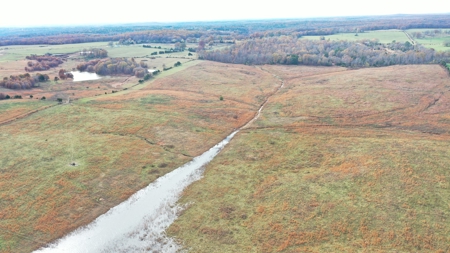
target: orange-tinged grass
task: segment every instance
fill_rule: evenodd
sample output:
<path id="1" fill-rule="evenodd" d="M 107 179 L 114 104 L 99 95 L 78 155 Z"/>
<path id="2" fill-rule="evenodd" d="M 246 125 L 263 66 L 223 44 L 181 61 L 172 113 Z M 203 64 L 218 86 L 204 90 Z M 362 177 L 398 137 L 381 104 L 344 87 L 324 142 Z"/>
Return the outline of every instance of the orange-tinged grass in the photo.
<path id="1" fill-rule="evenodd" d="M 214 96 L 218 98 L 223 95 L 224 100 L 231 99 L 241 102 L 259 106 L 269 94 L 273 93 L 276 88 L 280 85 L 280 81 L 271 74 L 263 70 L 259 67 L 220 63 L 205 61 L 189 68 L 189 71 L 182 71 L 162 80 L 157 80 L 146 87 L 145 89 L 154 90 L 174 90 L 185 91 L 203 94 L 210 96 Z"/>
<path id="2" fill-rule="evenodd" d="M 191 203 L 169 230 L 169 234 L 176 237 L 191 252 L 445 252 L 450 251 L 450 209 L 449 202 L 450 172 L 447 168 L 450 163 L 448 124 L 450 113 L 447 101 L 450 79 L 438 65 L 420 66 L 394 66 L 385 68 L 352 70 L 297 77 L 289 72 L 315 72 L 298 67 L 266 66 L 285 81 L 285 88 L 270 98 L 260 118 L 249 128 L 240 132 L 224 150 L 207 166 L 204 178 L 187 188 L 180 203 Z"/>
<path id="3" fill-rule="evenodd" d="M 193 72 L 190 67 L 172 75 L 185 81 L 184 89 L 143 89 L 113 96 L 100 96 L 90 100 L 55 106 L 9 124 L 0 126 L 0 166 L 1 170 L 0 185 L 1 198 L 0 207 L 0 237 L 3 252 L 27 252 L 55 239 L 92 220 L 149 183 L 210 148 L 236 128 L 246 123 L 255 113 L 259 104 L 280 82 L 273 77 L 266 81 L 268 74 L 260 69 L 252 68 L 247 79 L 246 73 L 227 77 L 227 84 L 210 87 L 209 82 L 202 83 L 198 78 L 184 72 Z M 252 90 L 237 88 L 246 87 L 248 79 L 254 81 L 252 89 L 263 90 L 252 95 Z M 163 85 L 165 78 L 170 85 L 170 76 L 153 81 Z M 208 90 L 208 92 L 192 92 L 189 88 L 190 83 L 194 83 L 194 90 Z M 211 67 L 209 77 L 220 68 Z M 221 102 L 219 94 L 224 94 L 225 99 Z M 209 66 L 204 64 L 203 69 L 208 72 Z M 235 91 L 227 94 L 231 88 Z M 77 166 L 70 166 L 73 161 Z"/>
<path id="4" fill-rule="evenodd" d="M 34 111 L 40 108 L 43 108 L 52 104 L 54 104 L 44 101 L 40 101 L 29 99 L 14 99 L 12 100 L 6 100 L 0 101 L 0 123 L 10 120 L 15 119 L 24 115 L 25 115 L 31 111 Z"/>
<path id="5" fill-rule="evenodd" d="M 445 165 L 450 162 L 447 146 L 449 137 L 427 139 L 428 135 L 408 132 L 393 132 L 384 130 L 370 131 L 359 130 L 359 136 L 352 136 L 351 131 L 342 135 L 337 131 L 304 131 L 300 133 L 276 129 L 242 131 L 233 141 L 207 168 L 203 179 L 189 187 L 182 199 L 182 203 L 192 203 L 168 231 L 194 252 L 235 252 L 241 249 L 258 252 L 302 252 L 308 250 L 313 252 L 336 251 L 344 252 L 377 251 L 386 252 L 390 250 L 409 251 L 449 251 L 449 208 L 447 203 L 450 175 Z M 212 231 L 220 231 L 221 240 L 204 232 L 205 227 Z"/>
<path id="6" fill-rule="evenodd" d="M 395 126 L 404 129 L 412 129 L 435 133 L 447 132 L 448 126 L 446 118 L 449 108 L 450 85 L 448 75 L 439 65 L 415 65 L 411 66 L 393 66 L 384 68 L 349 70 L 342 72 L 314 75 L 301 78 L 286 79 L 284 89 L 271 99 L 271 103 L 266 108 L 265 113 L 257 125 L 262 127 L 282 125 L 303 126 L 308 125 L 357 126 L 365 126 L 372 127 L 376 125 L 380 127 Z"/>

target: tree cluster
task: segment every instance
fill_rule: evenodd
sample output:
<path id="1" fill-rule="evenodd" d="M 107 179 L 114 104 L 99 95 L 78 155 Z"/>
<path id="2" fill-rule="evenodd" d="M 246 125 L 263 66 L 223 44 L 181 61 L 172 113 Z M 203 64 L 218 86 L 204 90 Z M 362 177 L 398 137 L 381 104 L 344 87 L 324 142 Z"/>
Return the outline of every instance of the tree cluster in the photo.
<path id="1" fill-rule="evenodd" d="M 37 55 L 31 55 L 26 57 L 27 60 L 29 60 L 26 67 L 25 66 L 25 71 L 29 72 L 38 71 L 42 71 L 47 70 L 54 67 L 57 67 L 65 61 L 62 58 L 48 55 L 39 56 Z"/>
<path id="2" fill-rule="evenodd" d="M 12 75 L 8 78 L 9 77 L 4 77 L 0 82 L 0 86 L 5 88 L 12 89 L 29 89 L 35 87 L 40 82 L 45 82 L 49 80 L 49 76 L 45 74 L 42 74 L 38 73 L 34 76 L 32 76 L 28 73 L 24 74 L 18 75 Z"/>
<path id="3" fill-rule="evenodd" d="M 58 75 L 61 80 L 69 79 L 73 79 L 73 74 L 69 72 L 68 72 L 64 69 L 60 69 Z M 56 81 L 57 81 L 56 77 L 55 80 Z"/>
<path id="4" fill-rule="evenodd" d="M 90 50 L 84 49 L 80 52 L 80 55 L 84 56 L 87 58 L 105 58 L 109 55 L 108 54 L 107 50 L 99 48 L 92 48 L 88 49 Z"/>
<path id="5" fill-rule="evenodd" d="M 129 59 L 125 58 L 110 58 L 108 59 L 96 60 L 92 60 L 88 62 L 80 64 L 76 67 L 80 71 L 85 71 L 98 74 L 99 75 L 118 75 L 122 74 L 129 75 L 134 75 L 140 78 L 144 77 L 148 72 L 146 64 L 143 60 L 139 64 L 133 58 Z"/>
<path id="6" fill-rule="evenodd" d="M 199 52 L 199 58 L 228 63 L 251 64 L 287 64 L 318 65 L 327 66 L 336 65 L 350 67 L 358 67 L 385 66 L 399 64 L 414 64 L 437 63 L 450 60 L 450 52 L 437 52 L 431 49 L 427 49 L 421 46 L 414 46 L 409 43 L 391 43 L 387 45 L 380 44 L 375 40 L 363 40 L 355 42 L 343 41 L 328 41 L 321 40 L 317 41 L 298 39 L 294 37 L 283 36 L 279 37 L 247 40 L 227 48 L 215 50 Z"/>

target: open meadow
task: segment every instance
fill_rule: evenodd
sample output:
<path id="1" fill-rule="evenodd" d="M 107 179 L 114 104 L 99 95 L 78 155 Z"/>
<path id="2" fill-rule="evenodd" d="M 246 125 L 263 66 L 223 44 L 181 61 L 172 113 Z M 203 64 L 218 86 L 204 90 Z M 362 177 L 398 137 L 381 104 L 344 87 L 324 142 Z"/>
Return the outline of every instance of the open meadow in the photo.
<path id="1" fill-rule="evenodd" d="M 0 207 L 0 252 L 28 252 L 47 243 L 92 220 L 159 177 L 185 163 L 205 151 L 252 118 L 262 102 L 279 86 L 279 80 L 269 73 L 255 67 L 230 65 L 208 62 L 194 61 L 167 71 L 143 84 L 112 94 L 103 94 L 103 86 L 110 87 L 112 81 L 107 79 L 77 83 L 68 81 L 52 85 L 53 89 L 73 86 L 69 92 L 75 92 L 77 99 L 70 103 L 59 104 L 55 101 L 43 101 L 34 99 L 8 100 L 0 102 L 0 119 L 6 119 L 29 112 L 35 113 L 0 126 L 0 166 L 1 170 L 0 183 L 1 200 Z M 50 96 L 57 91 L 47 88 L 41 90 Z M 34 112 L 38 108 L 52 105 L 52 107 Z M 95 92 L 89 93 L 93 88 Z"/>
<path id="2" fill-rule="evenodd" d="M 318 41 L 321 36 L 281 36 L 282 32 L 298 32 L 296 25 L 279 33 L 265 33 L 239 26 L 229 29 L 215 24 L 188 38 L 188 29 L 175 33 L 164 33 L 159 41 L 199 41 L 186 44 L 186 51 L 174 52 L 175 43 L 127 44 L 122 42 L 100 42 L 55 45 L 5 46 L 0 47 L 0 127 L 0 252 L 31 252 L 92 221 L 149 184 L 206 151 L 237 129 L 242 129 L 206 168 L 204 177 L 187 188 L 179 203 L 187 207 L 166 233 L 192 252 L 450 252 L 450 170 L 450 76 L 445 67 L 433 63 L 449 62 L 450 55 L 408 45 L 410 37 L 399 29 L 352 33 L 355 29 L 347 27 L 345 32 L 323 37 L 330 41 L 327 49 Z M 96 80 L 76 81 L 64 77 L 78 69 L 97 73 Z M 56 56 L 41 61 L 25 59 L 32 54 Z M 360 40 L 377 40 L 384 45 L 355 42 Z M 143 41 L 139 32 L 126 42 Z M 80 51 L 93 49 L 88 60 Z M 10 38 L 11 42 L 21 43 L 21 36 Z M 320 34 L 321 29 L 310 30 L 311 34 Z M 60 35 L 62 42 L 71 38 Z M 444 38 L 433 38 L 433 44 Z M 147 69 L 160 71 L 149 74 Z"/>
<path id="3" fill-rule="evenodd" d="M 428 48 L 432 48 L 438 51 L 450 51 L 450 47 L 445 47 L 444 44 L 445 41 L 450 41 L 450 35 L 445 33 L 449 31 L 449 29 L 429 29 L 423 28 L 425 29 L 409 29 L 404 32 L 406 32 L 410 34 L 410 35 L 414 33 L 420 33 L 424 34 L 429 33 L 433 34 L 433 36 L 425 36 L 422 38 L 414 38 L 415 41 L 423 46 Z M 439 30 L 439 33 L 435 33 L 438 32 Z"/>
<path id="4" fill-rule="evenodd" d="M 437 65 L 414 65 L 364 69 L 356 69 L 285 66 L 263 66 L 264 70 L 276 74 L 284 83 L 284 87 L 269 99 L 259 119 L 246 129 L 241 130 L 226 148 L 207 166 L 204 178 L 188 187 L 180 202 L 189 206 L 169 229 L 169 234 L 175 237 L 191 252 L 448 252 L 450 243 L 449 169 L 450 157 L 448 146 L 450 139 L 450 78 L 445 70 Z"/>

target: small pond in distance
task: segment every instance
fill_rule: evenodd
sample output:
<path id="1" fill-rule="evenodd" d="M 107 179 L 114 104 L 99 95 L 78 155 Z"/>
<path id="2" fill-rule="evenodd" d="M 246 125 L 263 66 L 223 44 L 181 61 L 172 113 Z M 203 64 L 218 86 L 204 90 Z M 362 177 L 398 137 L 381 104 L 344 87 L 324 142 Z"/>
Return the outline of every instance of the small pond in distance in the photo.
<path id="1" fill-rule="evenodd" d="M 69 73 L 72 73 L 74 77 L 73 80 L 74 82 L 85 81 L 101 79 L 102 77 L 96 74 L 97 73 L 81 72 L 77 71 L 73 71 Z"/>

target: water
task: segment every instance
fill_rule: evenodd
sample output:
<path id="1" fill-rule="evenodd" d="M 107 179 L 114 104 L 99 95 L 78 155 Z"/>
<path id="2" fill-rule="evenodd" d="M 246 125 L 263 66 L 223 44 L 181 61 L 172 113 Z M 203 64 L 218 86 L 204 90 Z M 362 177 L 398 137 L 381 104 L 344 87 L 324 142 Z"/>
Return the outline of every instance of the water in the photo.
<path id="1" fill-rule="evenodd" d="M 73 80 L 74 82 L 85 81 L 92 80 L 96 80 L 101 79 L 101 76 L 97 75 L 96 73 L 82 72 L 77 71 L 73 71 L 69 73 L 72 73 L 74 77 Z"/>
<path id="2" fill-rule="evenodd" d="M 165 175 L 133 195 L 128 199 L 99 217 L 89 225 L 80 228 L 44 248 L 39 249 L 34 253 L 49 253 L 64 252 L 68 253 L 113 252 L 157 252 L 174 253 L 181 248 L 173 239 L 166 236 L 165 231 L 176 219 L 179 213 L 184 207 L 176 204 L 180 195 L 187 186 L 201 178 L 205 166 L 226 146 L 239 130 L 249 127 L 260 115 L 269 98 L 268 97 L 260 107 L 254 118 L 245 125 L 232 133 L 219 143 L 201 155 L 195 158 L 190 162 Z M 283 81 L 275 93 L 285 86 Z"/>
<path id="3" fill-rule="evenodd" d="M 239 130 L 237 130 L 202 155 L 196 157 L 190 162 L 165 175 L 133 195 L 128 199 L 99 217 L 89 225 L 80 228 L 44 248 L 38 249 L 35 253 L 64 252 L 84 253 L 91 252 L 147 252 L 151 250 L 158 252 L 175 252 L 180 249 L 174 240 L 165 235 L 165 230 L 177 218 L 179 211 L 184 208 L 176 204 L 182 191 L 193 182 L 201 178 L 205 165 L 211 161 L 230 141 Z"/>

